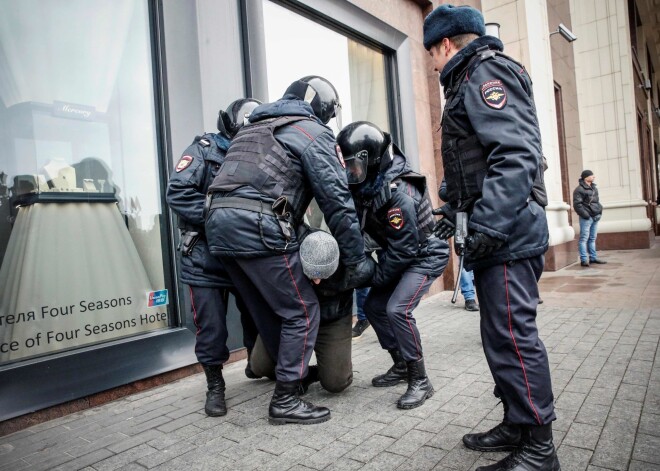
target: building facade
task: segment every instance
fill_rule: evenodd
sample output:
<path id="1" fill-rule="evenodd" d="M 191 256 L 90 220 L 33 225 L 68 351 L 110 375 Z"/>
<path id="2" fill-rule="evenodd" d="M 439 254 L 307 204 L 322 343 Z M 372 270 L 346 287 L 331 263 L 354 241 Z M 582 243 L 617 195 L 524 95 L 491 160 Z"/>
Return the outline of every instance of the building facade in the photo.
<path id="1" fill-rule="evenodd" d="M 344 123 L 369 119 L 391 134 L 433 190 L 443 177 L 439 127 L 442 100 L 438 77 L 422 44 L 423 17 L 441 2 L 420 0 L 75 0 L 43 2 L 35 0 L 0 0 L 0 291 L 0 422 L 178 371 L 185 375 L 196 362 L 193 351 L 195 330 L 186 290 L 177 279 L 177 223 L 163 200 L 168 176 L 180 155 L 196 135 L 215 130 L 218 110 L 243 95 L 273 102 L 292 81 L 309 74 L 325 76 L 337 87 L 342 102 Z M 498 23 L 506 52 L 526 65 L 533 79 L 544 150 L 549 166 L 545 177 L 551 201 L 547 211 L 552 246 L 547 258 L 549 270 L 575 262 L 577 218 L 570 208 L 572 191 L 583 167 L 595 171 L 605 209 L 599 240 L 607 248 L 647 247 L 657 226 L 659 83 L 658 0 L 476 0 L 453 2 L 481 8 L 487 21 Z M 230 310 L 230 348 L 239 350 L 241 334 L 236 309 Z M 452 287 L 456 267 L 452 263 L 431 293 Z M 560 22 L 579 38 L 570 44 L 555 32 Z"/>

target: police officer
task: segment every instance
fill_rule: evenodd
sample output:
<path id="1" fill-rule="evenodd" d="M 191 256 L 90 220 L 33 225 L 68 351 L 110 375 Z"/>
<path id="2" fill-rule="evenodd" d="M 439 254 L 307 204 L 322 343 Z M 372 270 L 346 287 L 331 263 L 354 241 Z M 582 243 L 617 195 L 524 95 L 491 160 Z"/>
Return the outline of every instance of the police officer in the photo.
<path id="1" fill-rule="evenodd" d="M 435 222 L 424 176 L 412 172 L 404 155 L 391 142 L 390 136 L 371 123 L 360 121 L 351 124 L 340 132 L 337 140 L 344 157 L 348 179 L 363 230 L 383 249 L 378 252 L 379 261 L 364 307 L 365 314 L 376 332 L 381 346 L 391 354 L 394 364 L 386 373 L 373 378 L 372 384 L 377 387 L 392 386 L 407 380 L 409 389 L 397 402 L 397 408 L 408 409 L 420 406 L 435 393 L 426 373 L 420 335 L 412 313 L 435 279 L 441 275 L 447 263 L 449 251 L 447 243 L 431 235 Z"/>
<path id="2" fill-rule="evenodd" d="M 300 400 L 298 393 L 301 380 L 305 377 L 319 327 L 319 303 L 311 284 L 304 274 L 300 263 L 298 230 L 310 201 L 315 198 L 339 247 L 342 259 L 349 273 L 347 283 L 362 283 L 371 277 L 374 263 L 365 257 L 363 242 L 341 159 L 336 150 L 333 132 L 326 124 L 341 111 L 338 96 L 332 84 L 322 77 L 307 76 L 291 84 L 282 99 L 259 107 L 251 114 L 248 124 L 241 129 L 233 141 L 224 163 L 210 188 L 213 193 L 206 224 L 209 247 L 212 253 L 219 256 L 253 316 L 271 357 L 277 358 L 276 385 L 269 409 L 269 421 L 274 424 L 297 423 L 306 424 L 323 422 L 330 418 L 330 410 Z"/>
<path id="3" fill-rule="evenodd" d="M 444 237 L 452 235 L 456 212 L 468 212 L 470 241 L 466 258 L 466 269 L 474 271 L 476 288 L 481 308 L 481 333 L 484 351 L 495 382 L 496 395 L 502 398 L 505 409 L 504 422 L 486 433 L 468 434 L 462 439 L 467 447 L 483 451 L 513 450 L 511 455 L 494 465 L 478 468 L 482 470 L 560 470 L 552 438 L 552 422 L 555 418 L 547 351 L 539 338 L 535 320 L 538 297 L 538 281 L 543 269 L 543 255 L 548 247 L 548 229 L 543 206 L 548 203 L 542 179 L 541 139 L 533 98 L 531 81 L 524 67 L 502 53 L 503 45 L 497 38 L 486 36 L 483 15 L 472 7 L 456 7 L 444 4 L 435 9 L 424 21 L 424 43 L 440 76 L 446 100 L 442 123 L 442 156 L 449 203 L 442 207 L 437 233 Z"/>
<path id="4" fill-rule="evenodd" d="M 226 323 L 227 305 L 227 290 L 234 287 L 219 260 L 209 253 L 204 230 L 204 209 L 207 190 L 222 164 L 231 139 L 243 125 L 244 117 L 261 103 L 255 99 L 240 99 L 231 103 L 227 109 L 219 112 L 217 123 L 219 133 L 209 133 L 196 137 L 192 144 L 185 150 L 170 178 L 167 191 L 167 201 L 171 208 L 178 216 L 181 239 L 180 247 L 181 253 L 180 278 L 183 283 L 189 285 L 193 320 L 197 328 L 195 353 L 205 372 L 208 388 L 205 411 L 210 416 L 224 416 L 227 411 L 225 401 L 225 384 L 222 374 L 222 365 L 229 357 L 229 351 L 226 344 L 228 335 Z M 235 296 L 244 330 L 244 344 L 251 353 L 257 335 L 256 328 L 240 296 Z M 246 375 L 251 376 L 250 369 L 246 367 Z"/>

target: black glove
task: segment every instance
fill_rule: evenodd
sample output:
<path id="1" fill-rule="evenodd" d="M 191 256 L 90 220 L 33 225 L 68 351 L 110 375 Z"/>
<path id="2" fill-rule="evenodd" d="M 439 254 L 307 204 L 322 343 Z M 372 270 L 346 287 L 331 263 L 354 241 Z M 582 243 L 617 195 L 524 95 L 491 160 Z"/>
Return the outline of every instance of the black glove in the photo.
<path id="1" fill-rule="evenodd" d="M 439 239 L 446 240 L 453 236 L 455 231 L 455 225 L 447 218 L 443 218 L 436 223 L 433 229 L 433 232 Z"/>
<path id="2" fill-rule="evenodd" d="M 487 257 L 489 255 L 494 251 L 500 248 L 504 243 L 504 241 L 492 237 L 482 232 L 476 232 L 471 237 L 468 245 L 471 255 L 474 259 Z"/>
<path id="3" fill-rule="evenodd" d="M 446 240 L 454 235 L 455 229 L 455 212 L 448 203 L 443 206 L 432 210 L 432 214 L 444 216 L 434 225 L 433 232 L 439 239 Z"/>
<path id="4" fill-rule="evenodd" d="M 369 285 L 374 275 L 376 267 L 376 263 L 372 257 L 367 256 L 363 261 L 358 263 L 358 264 L 346 267 L 344 277 L 340 291 L 345 291 L 354 288 L 364 287 Z"/>

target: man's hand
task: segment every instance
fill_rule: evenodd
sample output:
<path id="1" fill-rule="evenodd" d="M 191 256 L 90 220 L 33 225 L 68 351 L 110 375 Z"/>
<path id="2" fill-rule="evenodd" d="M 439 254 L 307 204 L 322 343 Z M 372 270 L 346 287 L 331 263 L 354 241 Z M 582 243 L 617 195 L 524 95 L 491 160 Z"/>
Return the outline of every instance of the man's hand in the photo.
<path id="1" fill-rule="evenodd" d="M 483 258 L 489 256 L 494 251 L 500 248 L 504 243 L 504 241 L 494 238 L 481 232 L 476 232 L 470 237 L 469 248 L 472 258 Z"/>
<path id="2" fill-rule="evenodd" d="M 448 203 L 443 206 L 432 210 L 432 215 L 440 215 L 444 217 L 437 222 L 433 229 L 433 232 L 439 239 L 446 240 L 454 235 L 455 229 L 455 225 L 454 221 L 455 217 L 455 212 Z"/>

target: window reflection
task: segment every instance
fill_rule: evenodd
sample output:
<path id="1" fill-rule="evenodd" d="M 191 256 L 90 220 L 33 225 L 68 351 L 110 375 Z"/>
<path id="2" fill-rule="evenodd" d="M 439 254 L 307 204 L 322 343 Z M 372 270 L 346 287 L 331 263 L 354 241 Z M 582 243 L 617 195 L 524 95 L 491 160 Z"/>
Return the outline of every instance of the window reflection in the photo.
<path id="1" fill-rule="evenodd" d="M 264 23 L 269 101 L 278 100 L 292 82 L 307 75 L 319 75 L 329 80 L 336 87 L 342 106 L 343 124 L 361 120 L 371 121 L 385 131 L 390 130 L 385 58 L 383 53 L 301 16 L 268 0 L 263 0 Z M 309 225 L 327 230 L 323 217 L 317 204 L 314 200 L 307 211 L 306 217 Z M 333 119 L 327 124 L 338 134 L 337 122 Z"/>
<path id="2" fill-rule="evenodd" d="M 157 160 L 152 61 L 147 0 L 0 0 L 0 149 L 0 343 L 19 342 L 21 349 L 0 352 L 0 363 L 137 333 L 167 326 L 167 306 L 151 302 L 165 299 L 153 293 L 165 287 L 159 222 L 162 214 Z M 26 346 L 39 333 L 43 334 L 39 345 Z"/>
<path id="3" fill-rule="evenodd" d="M 319 75 L 329 80 L 337 90 L 341 101 L 344 125 L 353 121 L 362 120 L 372 121 L 385 131 L 390 131 L 388 96 L 386 86 L 385 59 L 383 53 L 367 46 L 297 14 L 268 0 L 263 0 L 264 24 L 269 100 L 274 101 L 280 98 L 288 86 L 294 81 L 306 75 Z M 335 119 L 328 124 L 337 132 Z"/>

